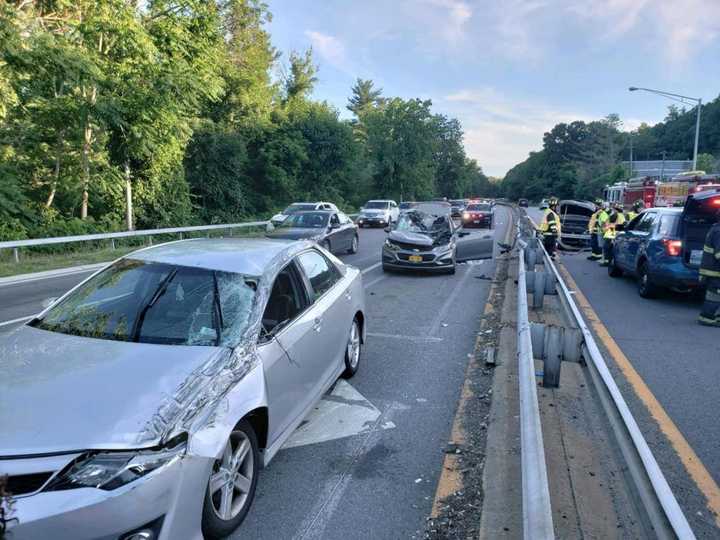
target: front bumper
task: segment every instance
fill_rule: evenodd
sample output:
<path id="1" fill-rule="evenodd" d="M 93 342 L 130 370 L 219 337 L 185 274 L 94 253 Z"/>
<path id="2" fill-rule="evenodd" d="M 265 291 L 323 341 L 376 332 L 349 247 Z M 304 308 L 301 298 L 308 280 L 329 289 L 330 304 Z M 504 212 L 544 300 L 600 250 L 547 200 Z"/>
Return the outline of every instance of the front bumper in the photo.
<path id="1" fill-rule="evenodd" d="M 437 249 L 426 251 L 419 251 L 403 249 L 397 250 L 392 250 L 383 245 L 382 252 L 382 263 L 384 267 L 396 269 L 444 270 L 453 267 L 455 263 L 455 249 Z M 416 260 L 419 256 L 420 260 Z"/>
<path id="2" fill-rule="evenodd" d="M 360 227 L 367 226 L 385 226 L 389 225 L 390 221 L 387 216 L 359 216 L 356 222 Z"/>
<path id="3" fill-rule="evenodd" d="M 90 488 L 81 488 L 61 491 L 43 492 L 15 498 L 12 517 L 18 519 L 10 524 L 9 537 L 16 540 L 117 540 L 149 523 L 162 521 L 157 538 L 161 540 L 202 540 L 201 519 L 206 487 L 213 463 L 212 459 L 187 455 L 145 476 L 112 491 Z"/>

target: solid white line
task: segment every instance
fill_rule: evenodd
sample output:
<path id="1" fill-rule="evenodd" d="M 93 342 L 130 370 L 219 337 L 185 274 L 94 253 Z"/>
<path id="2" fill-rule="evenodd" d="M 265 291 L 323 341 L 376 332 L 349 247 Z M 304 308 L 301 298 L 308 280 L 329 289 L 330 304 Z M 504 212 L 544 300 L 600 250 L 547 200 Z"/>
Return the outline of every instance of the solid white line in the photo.
<path id="1" fill-rule="evenodd" d="M 383 275 L 380 276 L 364 285 L 365 290 L 366 289 L 372 286 L 386 278 L 388 276 L 383 274 Z"/>
<path id="2" fill-rule="evenodd" d="M 447 315 L 457 296 L 463 288 L 469 278 L 473 273 L 470 267 L 466 267 L 467 269 L 464 274 L 457 283 L 444 303 L 439 311 L 428 332 L 429 337 L 437 333 L 443 320 Z"/>
<path id="3" fill-rule="evenodd" d="M 65 269 L 51 271 L 39 273 L 44 275 L 25 274 L 29 277 L 15 276 L 0 279 L 0 287 L 25 284 L 36 281 L 63 277 L 76 274 L 87 273 L 94 272 L 100 268 L 110 263 L 107 262 Z"/>
<path id="4" fill-rule="evenodd" d="M 4 326 L 18 323 L 26 321 L 36 316 L 36 314 L 32 315 L 15 319 L 7 321 L 1 322 L 0 323 L 0 327 Z"/>
<path id="5" fill-rule="evenodd" d="M 379 262 L 375 264 L 362 270 L 361 271 L 362 274 L 368 273 L 376 268 L 380 267 L 382 263 L 380 262 Z"/>
<path id="6" fill-rule="evenodd" d="M 420 336 L 412 336 L 396 334 L 378 333 L 374 333 L 368 332 L 366 336 L 372 337 L 398 339 L 415 341 L 424 342 L 442 342 L 443 338 Z"/>

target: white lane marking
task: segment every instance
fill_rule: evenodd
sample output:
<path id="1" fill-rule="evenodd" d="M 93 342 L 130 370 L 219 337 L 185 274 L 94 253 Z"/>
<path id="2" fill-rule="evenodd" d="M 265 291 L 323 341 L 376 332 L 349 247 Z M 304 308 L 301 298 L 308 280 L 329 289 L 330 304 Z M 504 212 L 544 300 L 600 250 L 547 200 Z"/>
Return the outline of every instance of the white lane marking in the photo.
<path id="1" fill-rule="evenodd" d="M 374 333 L 368 332 L 366 336 L 372 337 L 398 339 L 415 341 L 424 342 L 442 342 L 443 338 L 423 336 L 413 336 L 397 334 L 378 333 Z"/>
<path id="2" fill-rule="evenodd" d="M 453 305 L 458 295 L 463 288 L 469 278 L 473 273 L 469 267 L 465 267 L 466 271 L 462 277 L 458 282 L 442 306 L 434 320 L 432 325 L 428 333 L 429 336 L 434 336 L 438 331 L 443 320 L 447 315 L 449 310 Z"/>
<path id="3" fill-rule="evenodd" d="M 34 276 L 32 274 L 26 278 L 18 277 L 0 278 L 0 287 L 19 285 L 36 281 L 64 277 L 76 274 L 91 273 L 111 263 L 109 262 L 94 264 L 72 268 L 50 271 L 47 274 Z"/>
<path id="4" fill-rule="evenodd" d="M 386 275 L 382 275 L 369 282 L 364 285 L 364 288 L 367 289 L 386 278 L 388 276 Z"/>
<path id="5" fill-rule="evenodd" d="M 379 262 L 375 264 L 362 270 L 361 271 L 362 274 L 365 274 L 375 269 L 376 268 L 380 267 L 382 263 L 380 262 Z"/>
<path id="6" fill-rule="evenodd" d="M 33 315 L 32 315 L 15 319 L 2 322 L 0 322 L 0 327 L 4 326 L 18 323 L 26 321 L 31 319 L 37 315 L 37 314 Z"/>
<path id="7" fill-rule="evenodd" d="M 283 449 L 308 445 L 353 436 L 371 431 L 372 427 L 381 415 L 380 411 L 352 386 L 344 380 L 339 380 L 330 394 L 325 395 L 285 443 Z M 392 421 L 379 424 L 378 429 L 391 429 L 397 427 Z"/>

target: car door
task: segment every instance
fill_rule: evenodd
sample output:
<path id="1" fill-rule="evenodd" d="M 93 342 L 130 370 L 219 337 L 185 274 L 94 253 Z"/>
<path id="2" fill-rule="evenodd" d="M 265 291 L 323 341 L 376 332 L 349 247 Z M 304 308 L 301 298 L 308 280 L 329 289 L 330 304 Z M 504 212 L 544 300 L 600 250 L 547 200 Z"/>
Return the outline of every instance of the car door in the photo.
<path id="1" fill-rule="evenodd" d="M 307 353 L 312 357 L 307 361 L 311 365 L 316 384 L 312 391 L 313 395 L 322 391 L 327 383 L 339 375 L 343 365 L 344 353 L 346 347 L 352 316 L 349 312 L 351 308 L 351 297 L 344 285 L 345 281 L 339 269 L 327 258 L 314 248 L 297 255 L 298 265 L 305 277 L 312 304 L 308 312 L 312 317 L 315 348 Z"/>
<path id="2" fill-rule="evenodd" d="M 342 212 L 338 212 L 338 216 L 344 236 L 346 240 L 346 248 L 349 249 L 352 247 L 352 242 L 355 236 L 356 232 L 356 228 L 354 224 L 350 218 Z"/>
<path id="3" fill-rule="evenodd" d="M 334 252 L 341 252 L 347 250 L 349 247 L 349 241 L 347 231 L 343 228 L 339 217 L 337 213 L 334 213 L 330 215 L 328 236 L 330 237 L 331 246 Z"/>
<path id="4" fill-rule="evenodd" d="M 280 271 L 274 280 L 269 298 L 264 310 L 262 323 L 263 327 L 258 345 L 258 353 L 262 359 L 266 382 L 269 412 L 269 438 L 271 443 L 288 429 L 292 423 L 309 405 L 309 390 L 313 387 L 316 376 L 312 370 L 309 358 L 315 345 L 316 336 L 312 326 L 313 315 L 310 311 L 310 298 L 302 275 L 298 270 L 295 262 L 291 262 Z"/>
<path id="5" fill-rule="evenodd" d="M 633 272 L 637 267 L 637 262 L 639 255 L 643 252 L 658 216 L 657 212 L 646 211 L 636 218 L 640 218 L 637 223 L 630 232 L 625 241 L 624 250 L 624 263 L 623 268 Z"/>
<path id="6" fill-rule="evenodd" d="M 456 261 L 461 262 L 465 261 L 491 258 L 493 251 L 493 234 L 483 229 L 466 229 L 460 226 L 455 228 L 456 256 Z"/>

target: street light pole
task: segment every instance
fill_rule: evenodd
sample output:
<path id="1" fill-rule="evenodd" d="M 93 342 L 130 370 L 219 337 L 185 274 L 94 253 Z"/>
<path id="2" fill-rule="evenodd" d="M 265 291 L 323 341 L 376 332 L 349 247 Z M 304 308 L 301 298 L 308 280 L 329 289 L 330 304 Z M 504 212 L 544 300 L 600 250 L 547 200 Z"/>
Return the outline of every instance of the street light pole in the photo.
<path id="1" fill-rule="evenodd" d="M 639 90 L 657 94 L 685 103 L 685 100 L 696 102 L 697 106 L 697 112 L 695 132 L 695 136 L 693 158 L 693 170 L 696 170 L 697 166 L 699 135 L 700 122 L 702 102 L 701 98 L 690 97 L 663 91 L 639 87 L 630 87 L 627 89 L 631 92 Z"/>

